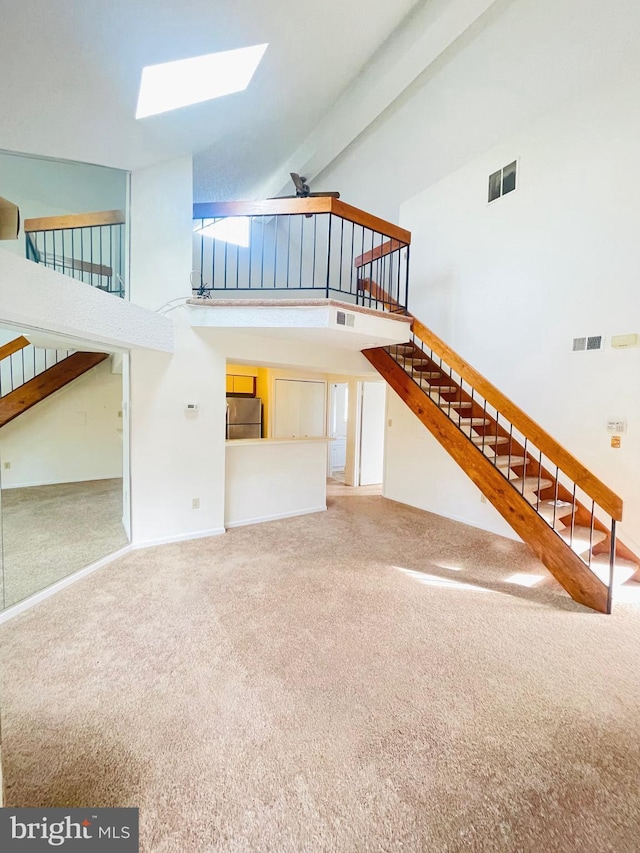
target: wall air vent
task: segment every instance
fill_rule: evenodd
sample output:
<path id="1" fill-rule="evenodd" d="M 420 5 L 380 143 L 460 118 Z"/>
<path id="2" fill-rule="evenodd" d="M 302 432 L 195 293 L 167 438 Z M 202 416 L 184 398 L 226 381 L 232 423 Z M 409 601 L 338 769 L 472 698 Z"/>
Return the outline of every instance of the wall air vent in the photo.
<path id="1" fill-rule="evenodd" d="M 513 162 L 493 173 L 489 177 L 488 202 L 490 203 L 511 192 L 516 189 L 517 161 Z"/>
<path id="2" fill-rule="evenodd" d="M 572 352 L 592 351 L 604 350 L 604 338 L 601 334 L 596 336 L 590 336 L 578 337 L 573 339 Z"/>
<path id="3" fill-rule="evenodd" d="M 355 315 L 341 311 L 337 311 L 336 321 L 338 325 L 353 327 L 355 322 Z"/>

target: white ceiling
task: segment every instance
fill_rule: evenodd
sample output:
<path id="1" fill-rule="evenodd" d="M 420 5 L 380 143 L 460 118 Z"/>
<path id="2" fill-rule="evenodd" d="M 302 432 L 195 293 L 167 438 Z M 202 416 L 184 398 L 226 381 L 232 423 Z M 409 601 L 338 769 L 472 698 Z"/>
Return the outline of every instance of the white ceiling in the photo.
<path id="1" fill-rule="evenodd" d="M 94 0 L 22 0 L 21 4 L 0 0 L 0 149 L 135 169 L 182 154 L 198 153 L 196 174 L 197 196 L 208 200 L 243 196 L 299 147 L 346 88 L 410 11 L 417 0 L 276 0 L 181 0 L 106 0 L 100 4 Z M 270 46 L 247 92 L 138 121 L 134 117 L 142 66 L 265 42 Z"/>

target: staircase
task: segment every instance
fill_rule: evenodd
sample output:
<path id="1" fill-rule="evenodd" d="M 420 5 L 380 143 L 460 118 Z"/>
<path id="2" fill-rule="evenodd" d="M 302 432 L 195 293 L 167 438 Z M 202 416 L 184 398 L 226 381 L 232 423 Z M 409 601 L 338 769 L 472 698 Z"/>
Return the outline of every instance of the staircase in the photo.
<path id="1" fill-rule="evenodd" d="M 20 337 L 0 347 L 0 429 L 21 414 L 88 371 L 109 357 L 106 353 L 60 351 L 34 347 L 25 337 Z"/>
<path id="2" fill-rule="evenodd" d="M 397 346 L 365 350 L 363 354 L 523 540 L 574 600 L 599 612 L 611 613 L 613 587 L 640 578 L 640 560 L 616 538 L 616 523 L 622 519 L 622 500 L 562 447 L 534 421 L 413 316 L 411 341 Z M 375 283 L 365 278 L 358 283 L 362 290 L 374 290 L 377 299 L 385 298 Z"/>

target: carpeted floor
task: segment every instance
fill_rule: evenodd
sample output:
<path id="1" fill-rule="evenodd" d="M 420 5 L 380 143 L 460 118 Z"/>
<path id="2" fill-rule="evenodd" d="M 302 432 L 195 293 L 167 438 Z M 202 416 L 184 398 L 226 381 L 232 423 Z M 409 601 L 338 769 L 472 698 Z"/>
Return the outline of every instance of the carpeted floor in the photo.
<path id="1" fill-rule="evenodd" d="M 4 606 L 8 607 L 79 569 L 123 547 L 128 543 L 122 524 L 122 479 L 108 479 L 24 488 L 2 490 L 3 570 L 4 585 L 0 584 L 0 606 L 4 590 Z"/>
<path id="2" fill-rule="evenodd" d="M 9 806 L 140 806 L 143 852 L 164 853 L 271 851 L 275 853 L 362 853 L 366 851 L 473 851 L 635 853 L 640 849 L 640 610 L 625 604 L 611 618 L 589 612 L 569 600 L 555 585 L 534 589 L 505 582 L 513 573 L 536 574 L 544 571 L 524 546 L 372 496 L 330 497 L 328 512 L 233 530 L 223 536 L 133 552 L 0 628 L 3 668 L 3 752 Z"/>

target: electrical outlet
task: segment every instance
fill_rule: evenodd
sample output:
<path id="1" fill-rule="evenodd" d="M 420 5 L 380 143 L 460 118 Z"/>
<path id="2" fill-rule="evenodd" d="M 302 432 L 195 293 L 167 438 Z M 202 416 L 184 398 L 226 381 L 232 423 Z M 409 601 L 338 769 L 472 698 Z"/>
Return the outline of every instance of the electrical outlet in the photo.
<path id="1" fill-rule="evenodd" d="M 11 463 L 10 461 L 6 461 L 3 465 L 4 469 L 6 470 L 11 468 Z"/>
<path id="2" fill-rule="evenodd" d="M 192 501 L 192 509 L 199 509 L 200 507 L 200 499 L 198 498 L 193 498 Z"/>

